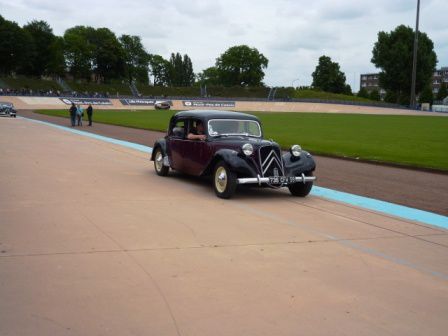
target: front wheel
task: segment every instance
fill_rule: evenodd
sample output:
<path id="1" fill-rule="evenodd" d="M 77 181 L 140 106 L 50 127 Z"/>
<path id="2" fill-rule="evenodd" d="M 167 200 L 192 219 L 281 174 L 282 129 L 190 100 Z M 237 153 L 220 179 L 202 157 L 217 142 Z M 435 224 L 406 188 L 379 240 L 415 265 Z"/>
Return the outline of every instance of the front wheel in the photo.
<path id="1" fill-rule="evenodd" d="M 169 171 L 169 167 L 163 165 L 163 153 L 161 149 L 162 148 L 157 148 L 154 156 L 154 167 L 157 174 L 157 175 L 161 176 L 165 176 L 167 175 Z"/>
<path id="2" fill-rule="evenodd" d="M 235 192 L 237 185 L 237 178 L 236 174 L 232 171 L 230 169 L 226 163 L 221 161 L 217 163 L 214 169 L 213 178 L 214 191 L 218 197 L 225 199 L 231 198 Z"/>
<path id="3" fill-rule="evenodd" d="M 306 182 L 304 183 L 302 182 L 292 184 L 288 185 L 288 188 L 290 192 L 293 196 L 299 197 L 303 197 L 307 196 L 310 192 L 312 188 L 313 184 L 313 182 Z M 305 176 L 312 176 L 314 175 L 310 172 L 311 173 L 306 173 Z"/>

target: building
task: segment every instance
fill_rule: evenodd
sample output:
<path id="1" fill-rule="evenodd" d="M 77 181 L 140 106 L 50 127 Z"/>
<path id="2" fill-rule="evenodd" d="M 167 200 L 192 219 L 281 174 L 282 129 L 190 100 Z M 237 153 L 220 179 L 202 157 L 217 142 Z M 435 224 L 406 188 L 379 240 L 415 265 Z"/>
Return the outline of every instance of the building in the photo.
<path id="1" fill-rule="evenodd" d="M 448 87 L 448 67 L 443 67 L 441 68 L 436 70 L 433 75 L 432 87 L 434 95 L 435 94 L 437 94 L 439 90 L 441 85 L 444 82 Z"/>
<path id="2" fill-rule="evenodd" d="M 379 73 L 369 73 L 365 74 L 360 74 L 360 88 L 365 88 L 369 93 L 375 89 L 379 91 L 381 96 L 385 94 L 384 90 L 380 88 L 379 83 Z M 434 95 L 438 93 L 440 87 L 443 82 L 448 86 L 448 67 L 442 67 L 436 70 L 433 74 L 432 84 L 432 88 Z"/>
<path id="3" fill-rule="evenodd" d="M 381 99 L 383 99 L 385 95 L 386 91 L 379 87 L 379 74 L 377 73 L 369 73 L 367 74 L 361 74 L 360 77 L 360 89 L 363 88 L 369 93 L 370 93 L 375 90 L 377 90 L 380 94 Z"/>

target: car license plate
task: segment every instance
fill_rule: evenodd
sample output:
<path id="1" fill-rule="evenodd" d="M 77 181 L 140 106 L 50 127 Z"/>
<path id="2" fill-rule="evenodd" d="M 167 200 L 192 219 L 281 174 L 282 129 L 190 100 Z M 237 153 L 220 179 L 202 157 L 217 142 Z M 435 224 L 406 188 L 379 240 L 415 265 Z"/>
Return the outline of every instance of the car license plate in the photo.
<path id="1" fill-rule="evenodd" d="M 295 178 L 294 176 L 290 177 L 284 176 L 275 176 L 273 177 L 269 177 L 269 184 L 288 184 L 295 183 Z"/>

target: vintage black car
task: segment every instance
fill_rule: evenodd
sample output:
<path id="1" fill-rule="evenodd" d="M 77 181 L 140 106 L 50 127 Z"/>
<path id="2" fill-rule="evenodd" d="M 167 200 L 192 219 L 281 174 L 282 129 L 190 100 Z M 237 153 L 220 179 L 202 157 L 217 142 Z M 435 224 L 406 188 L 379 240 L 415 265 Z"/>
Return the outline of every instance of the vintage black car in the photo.
<path id="1" fill-rule="evenodd" d="M 0 102 L 0 116 L 16 117 L 17 111 L 14 109 L 13 104 L 9 103 Z"/>
<path id="2" fill-rule="evenodd" d="M 309 194 L 315 179 L 313 175 L 315 164 L 311 154 L 301 149 L 300 145 L 293 145 L 288 152 L 283 154 L 279 145 L 271 140 L 264 140 L 260 121 L 253 115 L 236 112 L 222 111 L 193 110 L 178 112 L 171 118 L 166 136 L 155 142 L 151 156 L 157 175 L 166 176 L 170 169 L 197 176 L 212 176 L 214 189 L 217 196 L 223 198 L 230 198 L 235 192 L 237 185 L 251 184 L 276 188 L 287 186 L 293 196 L 305 196 Z"/>

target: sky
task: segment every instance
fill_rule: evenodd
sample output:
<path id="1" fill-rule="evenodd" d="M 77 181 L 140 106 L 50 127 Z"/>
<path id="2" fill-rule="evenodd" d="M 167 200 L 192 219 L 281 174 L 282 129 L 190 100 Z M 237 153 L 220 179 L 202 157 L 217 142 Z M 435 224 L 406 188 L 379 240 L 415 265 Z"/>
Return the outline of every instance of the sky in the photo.
<path id="1" fill-rule="evenodd" d="M 359 74 L 378 71 L 371 62 L 372 50 L 379 31 L 390 31 L 400 24 L 415 26 L 417 0 L 306 0 L 157 0 L 78 0 L 74 1 L 42 0 L 0 0 L 0 15 L 21 25 L 25 24 L 35 19 L 48 21 L 56 35 L 63 35 L 65 30 L 76 25 L 88 25 L 96 28 L 107 27 L 118 35 L 127 34 L 140 36 L 147 51 L 168 58 L 173 51 L 190 55 L 196 73 L 215 64 L 215 59 L 231 46 L 245 44 L 256 48 L 269 59 L 269 63 L 265 73 L 264 83 L 269 86 L 299 86 L 311 84 L 313 72 L 321 55 L 327 55 L 339 64 L 353 90 L 359 90 Z M 434 43 L 435 50 L 439 61 L 437 67 L 448 66 L 448 0 L 421 0 L 420 30 L 428 34 Z"/>

